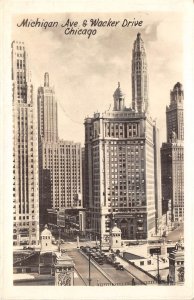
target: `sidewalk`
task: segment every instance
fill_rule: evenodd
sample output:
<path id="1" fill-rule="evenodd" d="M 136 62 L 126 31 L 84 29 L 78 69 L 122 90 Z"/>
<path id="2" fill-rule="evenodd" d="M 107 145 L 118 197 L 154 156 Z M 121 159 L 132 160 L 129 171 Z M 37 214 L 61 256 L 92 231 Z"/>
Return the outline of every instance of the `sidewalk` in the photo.
<path id="1" fill-rule="evenodd" d="M 41 281 L 44 280 L 49 280 L 53 278 L 54 278 L 51 274 L 45 275 L 46 274 L 41 274 L 41 275 L 37 273 L 17 273 L 19 274 L 15 273 L 17 274 L 13 274 L 13 281 L 20 281 L 37 280 Z"/>

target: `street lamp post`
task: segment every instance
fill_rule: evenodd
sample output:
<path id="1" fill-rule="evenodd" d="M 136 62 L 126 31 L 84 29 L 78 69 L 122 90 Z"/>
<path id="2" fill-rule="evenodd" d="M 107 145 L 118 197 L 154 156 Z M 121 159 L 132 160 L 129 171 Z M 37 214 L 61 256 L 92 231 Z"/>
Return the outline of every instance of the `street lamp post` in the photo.
<path id="1" fill-rule="evenodd" d="M 100 245 L 100 251 L 102 251 L 102 237 L 101 232 L 100 230 L 100 235 L 99 239 Z"/>

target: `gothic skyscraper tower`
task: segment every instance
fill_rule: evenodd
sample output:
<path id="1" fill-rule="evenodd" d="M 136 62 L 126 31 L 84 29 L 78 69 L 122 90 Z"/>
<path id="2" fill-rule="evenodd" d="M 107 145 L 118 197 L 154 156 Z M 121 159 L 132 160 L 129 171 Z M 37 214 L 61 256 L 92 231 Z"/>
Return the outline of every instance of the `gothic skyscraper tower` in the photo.
<path id="1" fill-rule="evenodd" d="M 138 32 L 136 40 L 134 42 L 132 54 L 132 108 L 139 113 L 148 111 L 148 80 L 147 65 L 146 54 L 143 40 L 142 40 L 140 32 L 139 34 Z"/>
<path id="2" fill-rule="evenodd" d="M 157 232 L 161 222 L 161 215 L 160 166 L 158 142 L 158 130 L 155 123 L 150 116 L 146 113 L 148 109 L 148 98 L 147 83 L 148 79 L 146 57 L 143 41 L 139 33 L 134 43 L 132 65 L 132 80 L 133 86 L 132 93 L 133 97 L 132 102 L 132 108 L 125 107 L 125 96 L 119 83 L 113 95 L 114 104 L 112 112 L 110 109 L 102 113 L 94 113 L 93 117 L 87 117 L 85 120 L 85 174 L 84 180 L 85 184 L 85 188 L 86 225 L 93 236 L 100 238 L 102 248 L 108 247 L 108 242 L 110 238 L 111 229 L 116 222 L 121 231 L 121 239 L 146 239 Z"/>
<path id="3" fill-rule="evenodd" d="M 183 87 L 181 83 L 177 82 L 174 86 L 170 93 L 170 105 L 166 107 L 167 140 L 167 142 L 162 144 L 161 151 L 161 164 L 162 186 L 162 208 L 163 214 L 169 214 L 169 218 L 172 222 L 179 223 L 183 222 L 184 218 L 184 110 L 183 112 L 184 94 Z"/>
<path id="4" fill-rule="evenodd" d="M 174 87 L 172 91 L 170 93 L 170 105 L 166 107 L 166 113 L 167 133 L 167 139 L 168 143 L 171 139 L 173 133 L 175 134 L 177 139 L 180 140 L 184 140 L 184 124 L 183 113 L 184 115 L 183 108 L 184 96 L 183 87 L 181 83 L 177 82 Z"/>
<path id="5" fill-rule="evenodd" d="M 55 93 L 53 88 L 49 86 L 49 74 L 46 72 L 44 75 L 44 87 L 39 87 L 38 92 L 38 109 L 39 115 L 38 113 L 39 119 L 39 137 L 43 138 L 45 141 L 50 142 L 56 142 L 58 139 L 58 124 L 57 107 L 57 103 L 55 97 Z"/>
<path id="6" fill-rule="evenodd" d="M 13 125 L 13 245 L 17 246 L 25 244 L 38 244 L 39 238 L 39 207 L 38 164 L 38 148 L 36 108 L 33 97 L 33 85 L 31 81 L 31 76 L 30 72 L 28 55 L 24 43 L 17 41 L 12 41 L 12 89 Z"/>

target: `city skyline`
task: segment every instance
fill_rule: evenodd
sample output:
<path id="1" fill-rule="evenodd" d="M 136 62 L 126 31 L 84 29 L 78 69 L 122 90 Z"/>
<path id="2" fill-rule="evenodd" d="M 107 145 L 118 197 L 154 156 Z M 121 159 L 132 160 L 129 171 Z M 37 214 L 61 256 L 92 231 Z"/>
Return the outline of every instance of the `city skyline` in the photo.
<path id="1" fill-rule="evenodd" d="M 180 197 L 171 201 L 175 208 L 175 218 L 170 219 L 170 213 L 162 214 L 162 199 L 170 202 L 168 195 L 166 200 L 161 195 L 161 164 L 159 151 L 161 143 L 166 140 L 164 132 L 167 124 L 167 139 L 173 142 L 173 149 L 177 148 L 176 139 L 176 115 L 173 104 L 182 103 L 183 91 L 181 65 L 183 59 L 181 51 L 177 51 L 180 56 L 176 67 L 167 57 L 163 58 L 162 38 L 160 42 L 160 48 L 155 47 L 161 36 L 161 23 L 155 20 L 151 26 L 131 31 L 129 47 L 126 31 L 118 30 L 99 30 L 99 37 L 91 42 L 85 37 L 80 37 L 80 43 L 71 37 L 67 38 L 68 45 L 62 46 L 59 33 L 53 28 L 45 32 L 46 28 L 40 29 L 39 44 L 33 32 L 30 43 L 21 37 L 13 40 L 17 47 L 12 49 L 12 62 L 15 79 L 13 83 L 13 99 L 18 101 L 17 112 L 20 118 L 14 116 L 14 128 L 15 148 L 19 163 L 14 161 L 13 179 L 18 172 L 18 185 L 14 186 L 13 192 L 18 198 L 19 214 L 16 214 L 14 228 L 15 237 L 14 245 L 22 248 L 15 249 L 14 273 L 27 273 L 36 270 L 31 268 L 17 268 L 17 250 L 35 251 L 29 257 L 39 254 L 37 274 L 41 276 L 41 263 L 44 251 L 60 253 L 60 261 L 63 257 L 62 245 L 68 238 L 73 246 L 69 252 L 71 259 L 75 260 L 71 270 L 81 262 L 85 246 L 78 245 L 82 238 L 96 243 L 95 249 L 99 250 L 92 259 L 100 265 L 111 263 L 114 268 L 125 271 L 126 266 L 121 265 L 116 256 L 125 263 L 125 247 L 140 245 L 141 253 L 134 249 L 134 254 L 145 261 L 138 261 L 141 266 L 146 265 L 147 275 L 153 274 L 147 265 L 154 265 L 149 255 L 157 254 L 157 268 L 153 278 L 157 284 L 184 284 L 184 247 L 183 236 L 176 240 L 176 244 L 169 239 L 170 233 L 179 227 L 182 234 L 184 223 L 182 206 L 178 211 L 176 207 Z M 20 188 L 32 175 L 36 174 L 37 182 L 36 207 L 39 193 L 39 222 L 36 226 L 39 230 L 34 241 L 34 222 L 28 223 L 28 204 Z M 55 261 L 55 285 L 74 285 L 74 281 L 70 284 L 60 281 L 61 276 L 66 277 L 65 269 L 57 268 L 58 257 Z M 181 161 L 176 167 L 181 176 L 177 177 L 175 189 L 182 188 L 183 165 Z M 164 90 L 168 82 L 172 84 L 168 91 L 168 101 L 162 101 L 155 112 L 155 106 L 165 94 Z M 159 263 L 159 255 L 170 271 L 160 272 Z M 176 266 L 168 258 L 169 252 L 178 254 Z M 183 135 L 183 111 L 181 105 L 180 120 L 179 132 Z M 178 68 L 179 79 L 171 79 L 171 66 L 174 71 Z M 30 196 L 34 196 L 33 182 L 29 182 L 25 192 L 31 191 Z M 37 167 L 26 164 L 33 161 L 33 154 L 38 156 Z M 73 256 L 76 236 L 79 261 Z M 159 144 L 158 118 L 162 127 L 162 137 Z M 115 256 L 110 263 L 111 252 L 107 258 L 103 251 L 111 251 Z M 85 125 L 85 148 L 81 148 L 82 140 Z M 24 235 L 18 226 L 29 226 Z M 53 270 L 49 267 L 46 271 L 51 278 Z M 172 56 L 168 48 L 172 41 L 163 44 Z M 25 76 L 31 78 L 31 73 L 36 76 L 31 80 L 25 80 Z M 45 37 L 50 34 L 50 48 Z M 19 112 L 20 104 L 27 115 Z M 34 215 L 37 211 L 32 210 L 30 217 L 34 220 Z M 79 16 L 79 23 L 87 15 Z M 28 135 L 31 128 L 34 139 Z M 177 152 L 178 157 L 183 158 L 182 152 Z M 126 285 L 134 285 L 134 279 Z M 29 56 L 31 63 L 24 59 Z M 102 19 L 105 14 L 97 14 Z M 33 102 L 33 110 L 28 109 Z M 68 13 L 67 18 L 71 19 L 72 15 Z M 57 272 L 61 272 L 57 281 Z M 127 18 L 124 14 L 119 19 Z M 166 113 L 161 109 L 166 106 Z M 89 254 L 89 271 L 91 258 Z M 169 108 L 169 93 L 171 101 Z M 97 286 L 102 284 L 97 280 Z M 112 88 L 111 97 L 108 96 Z M 91 281 L 89 273 L 89 286 Z M 27 205 L 27 215 L 25 209 Z"/>
<path id="2" fill-rule="evenodd" d="M 16 17 L 13 23 L 13 38 L 23 40 L 29 50 L 31 61 L 31 67 L 35 91 L 41 83 L 44 72 L 49 72 L 51 80 L 54 86 L 58 105 L 59 117 L 59 134 L 62 139 L 84 143 L 84 128 L 83 124 L 85 117 L 99 111 L 104 111 L 108 109 L 112 100 L 112 96 L 118 81 L 121 83 L 122 89 L 126 95 L 126 106 L 131 107 L 132 98 L 131 93 L 131 77 L 129 76 L 131 69 L 131 51 L 134 39 L 138 31 L 140 31 L 144 40 L 146 50 L 148 54 L 149 92 L 150 113 L 154 119 L 156 118 L 160 133 L 160 145 L 165 139 L 166 134 L 165 121 L 165 108 L 168 102 L 171 87 L 178 81 L 182 82 L 183 69 L 182 44 L 182 40 L 177 38 L 177 34 L 181 35 L 181 30 L 180 13 L 174 16 L 164 13 L 160 16 L 156 12 L 150 16 L 145 14 L 135 14 L 135 17 L 144 20 L 143 26 L 137 29 L 129 28 L 131 29 L 121 28 L 115 29 L 99 28 L 96 36 L 88 39 L 84 36 L 63 36 L 63 32 L 54 28 L 45 30 L 37 28 L 15 28 L 19 18 Z M 60 20 L 71 19 L 82 20 L 87 18 L 88 14 L 60 14 L 52 16 L 52 19 Z M 98 17 L 105 19 L 110 15 L 114 19 L 124 19 L 127 15 L 129 19 L 133 14 L 94 14 Z M 168 26 L 170 20 L 171 24 L 168 31 L 168 36 L 165 35 L 166 26 Z M 171 47 L 176 47 L 176 51 L 170 52 Z M 30 41 L 27 39 L 29 32 L 31 36 Z M 37 57 L 37 49 L 39 50 Z"/>

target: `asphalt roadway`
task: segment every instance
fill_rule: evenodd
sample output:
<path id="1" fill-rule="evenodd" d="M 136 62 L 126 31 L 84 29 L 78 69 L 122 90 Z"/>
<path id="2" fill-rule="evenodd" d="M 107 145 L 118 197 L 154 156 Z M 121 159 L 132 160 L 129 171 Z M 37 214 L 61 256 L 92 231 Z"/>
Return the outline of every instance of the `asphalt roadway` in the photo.
<path id="1" fill-rule="evenodd" d="M 73 260 L 74 261 L 76 270 L 79 276 L 81 277 L 83 282 L 85 283 L 83 284 L 89 286 L 89 264 L 87 258 L 80 253 L 78 249 L 69 249 L 67 252 L 67 253 Z M 90 271 L 91 277 L 90 275 L 91 281 L 91 286 L 97 286 L 98 284 L 98 282 L 100 282 L 104 284 L 108 284 L 111 282 L 94 266 L 91 262 L 90 267 Z"/>
<path id="2" fill-rule="evenodd" d="M 132 281 L 132 280 L 134 277 L 134 276 L 125 270 L 116 270 L 112 265 L 108 264 L 104 264 L 100 266 L 104 272 L 110 276 L 114 283 L 115 284 L 122 284 L 131 285 Z M 141 282 L 139 280 L 135 279 L 137 285 L 141 284 Z M 120 263 L 123 264 L 123 262 Z"/>
<path id="3" fill-rule="evenodd" d="M 182 223 L 181 225 L 171 232 L 170 232 L 166 238 L 166 240 L 173 240 L 171 241 L 175 242 L 179 241 L 182 236 L 183 239 L 184 235 L 184 228 Z"/>
<path id="4" fill-rule="evenodd" d="M 155 284 L 150 276 L 146 274 L 132 265 L 131 265 L 119 258 L 116 259 L 124 266 L 125 270 L 123 271 L 117 270 L 109 264 L 104 264 L 99 266 L 111 279 L 114 284 L 123 284 L 127 283 L 130 285 L 133 277 L 135 278 L 136 284 L 141 284 L 141 282 L 145 282 Z M 84 279 L 87 286 L 88 284 L 88 261 L 75 247 L 76 242 L 68 242 L 61 246 L 67 249 L 69 254 L 74 260 L 76 268 Z M 91 285 L 96 285 L 99 283 L 109 283 L 109 281 L 101 274 L 99 270 L 97 270 L 92 264 L 91 269 L 91 279 L 92 277 Z M 176 242 L 180 240 L 180 237 L 184 236 L 183 224 L 168 234 L 165 241 L 170 240 Z M 87 245 L 94 246 L 96 242 L 83 242 L 82 245 Z"/>
<path id="5" fill-rule="evenodd" d="M 121 264 L 124 264 L 126 269 L 122 271 L 123 270 L 117 270 L 111 265 L 106 263 L 102 265 L 99 265 L 91 259 L 90 269 L 91 279 L 91 286 L 103 285 L 107 284 L 122 285 L 132 285 L 132 279 L 135 278 L 135 284 L 142 284 L 140 280 L 138 280 L 138 276 L 142 278 L 145 281 L 150 281 L 151 279 L 146 275 L 138 270 L 133 266 L 127 265 L 129 264 L 121 260 Z M 75 264 L 76 271 L 81 280 L 79 281 L 81 285 L 89 285 L 89 262 L 87 256 L 82 254 L 79 250 L 72 247 L 76 245 L 69 244 L 67 248 L 67 244 L 62 246 L 62 248 L 66 248 L 67 253 L 73 260 Z"/>

